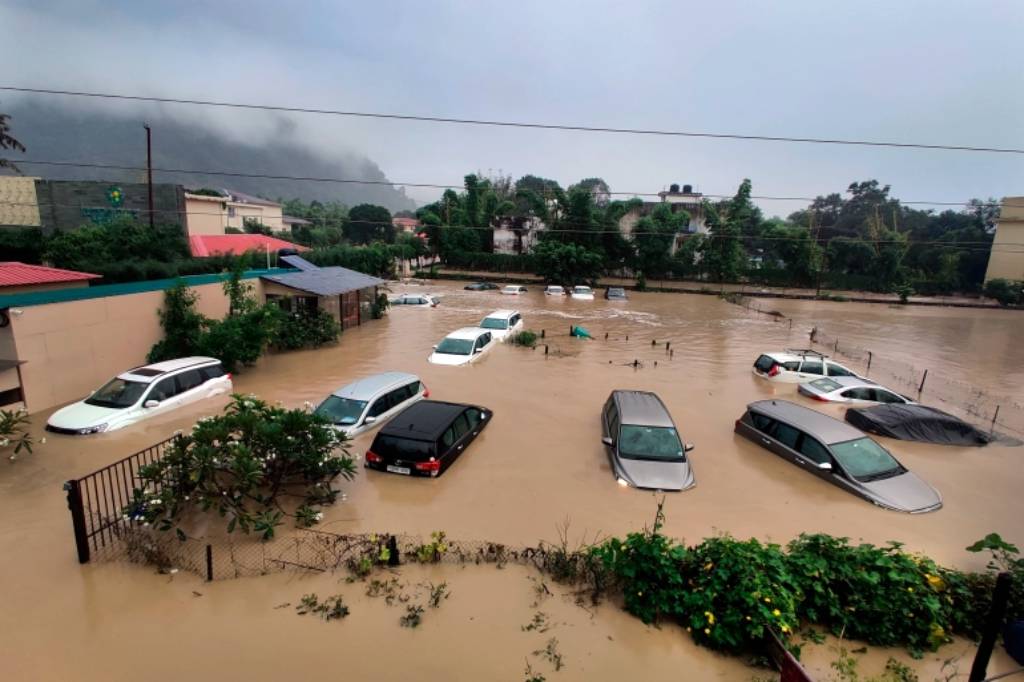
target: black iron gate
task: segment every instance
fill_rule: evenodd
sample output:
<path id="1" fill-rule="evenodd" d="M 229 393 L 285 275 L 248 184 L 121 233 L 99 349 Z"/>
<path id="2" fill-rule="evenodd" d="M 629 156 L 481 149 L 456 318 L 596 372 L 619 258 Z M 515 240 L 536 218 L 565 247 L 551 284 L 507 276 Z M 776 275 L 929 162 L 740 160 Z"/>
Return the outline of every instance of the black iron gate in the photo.
<path id="1" fill-rule="evenodd" d="M 94 553 L 116 544 L 121 536 L 121 531 L 128 528 L 133 522 L 124 518 L 124 510 L 133 499 L 135 490 L 140 487 L 139 470 L 142 466 L 158 461 L 175 436 L 167 439 L 78 479 L 69 480 L 64 484 L 73 527 L 79 562 L 87 564 Z M 154 491 L 160 490 L 158 484 Z"/>

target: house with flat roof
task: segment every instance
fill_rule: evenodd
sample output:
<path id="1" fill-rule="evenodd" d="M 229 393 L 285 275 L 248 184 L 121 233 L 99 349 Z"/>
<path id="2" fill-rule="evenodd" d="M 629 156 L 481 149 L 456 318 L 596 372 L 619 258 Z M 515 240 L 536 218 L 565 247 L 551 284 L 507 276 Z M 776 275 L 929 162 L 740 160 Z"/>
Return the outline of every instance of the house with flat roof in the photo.
<path id="1" fill-rule="evenodd" d="M 382 279 L 339 266 L 319 267 L 298 256 L 281 256 L 282 263 L 298 269 L 293 272 L 267 274 L 262 276 L 263 291 L 268 302 L 276 302 L 290 312 L 324 310 L 338 322 L 343 330 L 358 325 L 372 318 L 373 306 L 376 302 L 379 287 L 385 283 Z"/>

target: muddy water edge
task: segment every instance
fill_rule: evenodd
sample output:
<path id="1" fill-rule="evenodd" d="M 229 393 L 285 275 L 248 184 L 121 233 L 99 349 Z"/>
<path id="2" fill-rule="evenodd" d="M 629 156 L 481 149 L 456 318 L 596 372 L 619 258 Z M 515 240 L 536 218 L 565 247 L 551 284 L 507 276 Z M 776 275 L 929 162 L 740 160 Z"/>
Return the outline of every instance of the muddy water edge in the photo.
<path id="1" fill-rule="evenodd" d="M 269 356 L 236 378 L 236 390 L 299 407 L 360 376 L 393 369 L 418 373 L 437 399 L 478 403 L 494 410 L 494 420 L 461 459 L 439 480 L 423 480 L 363 471 L 344 488 L 348 500 L 326 510 L 322 529 L 338 532 L 389 531 L 425 535 L 443 528 L 450 537 L 522 544 L 557 540 L 557 528 L 568 521 L 571 540 L 628 533 L 651 521 L 655 495 L 616 486 L 600 441 L 599 408 L 614 388 L 655 390 L 670 409 L 685 440 L 692 442 L 696 488 L 666 497 L 667 534 L 693 542 L 718 532 L 785 543 L 801 532 L 826 532 L 875 543 L 896 540 L 947 565 L 978 569 L 984 562 L 962 549 L 991 530 L 1024 544 L 1021 449 L 995 446 L 971 450 L 882 440 L 903 463 L 941 491 L 946 506 L 937 513 L 913 516 L 884 511 L 827 485 L 733 434 L 733 424 L 751 400 L 776 397 L 798 401 L 841 418 L 842 408 L 806 403 L 791 385 L 773 386 L 752 376 L 749 366 L 761 351 L 804 344 L 807 320 L 823 320 L 908 362 L 934 361 L 959 378 L 1019 396 L 1024 364 L 1024 316 L 998 311 L 928 310 L 926 314 L 867 304 L 799 302 L 777 307 L 802 322 L 791 327 L 709 296 L 634 293 L 626 304 L 545 298 L 536 286 L 522 298 L 464 290 L 450 284 L 432 283 L 425 287 L 393 287 L 444 295 L 440 308 L 392 310 L 386 318 L 346 332 L 334 348 Z M 401 579 L 410 585 L 447 580 L 453 595 L 415 631 L 398 627 L 399 612 L 373 600 L 341 576 L 289 573 L 206 584 L 189 575 L 159 576 L 146 568 L 110 563 L 82 566 L 76 564 L 62 483 L 138 450 L 220 408 L 223 402 L 210 401 L 134 428 L 93 438 L 56 437 L 0 472 L 0 575 L 5 605 L 0 614 L 0 665 L 8 679 L 173 679 L 186 674 L 233 679 L 279 679 L 285 675 L 310 676 L 330 667 L 362 679 L 521 679 L 526 660 L 551 679 L 551 668 L 530 653 L 557 636 L 567 664 L 557 679 L 616 678 L 641 669 L 647 679 L 674 679 L 685 670 L 695 679 L 749 679 L 756 671 L 700 648 L 675 627 L 649 629 L 611 605 L 585 612 L 558 591 L 541 606 L 559 625 L 542 637 L 520 631 L 531 617 L 532 584 L 523 568 L 403 568 Z M 522 311 L 528 328 L 546 333 L 537 351 L 500 346 L 471 368 L 437 367 L 425 362 L 432 346 L 453 329 L 475 323 L 490 310 L 511 307 Z M 343 622 L 326 624 L 294 615 L 293 606 L 305 592 L 344 593 L 354 612 Z M 927 677 L 941 659 L 970 648 L 960 642 L 913 664 Z M 828 647 L 815 647 L 807 655 L 813 666 L 827 670 Z M 596 339 L 588 341 L 568 337 L 571 324 L 586 326 Z M 866 655 L 866 670 L 892 653 L 874 648 Z M 373 433 L 354 440 L 353 452 L 362 456 Z M 32 416 L 40 436 L 46 413 Z"/>

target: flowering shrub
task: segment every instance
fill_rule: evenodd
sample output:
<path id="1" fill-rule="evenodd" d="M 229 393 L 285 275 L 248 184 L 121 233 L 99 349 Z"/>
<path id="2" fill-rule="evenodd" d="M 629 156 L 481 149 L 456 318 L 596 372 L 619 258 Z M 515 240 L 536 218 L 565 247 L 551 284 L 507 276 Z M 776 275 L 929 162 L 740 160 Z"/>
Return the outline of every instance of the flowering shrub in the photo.
<path id="1" fill-rule="evenodd" d="M 948 609 L 943 606 L 946 586 L 939 569 L 932 560 L 902 551 L 899 543 L 891 542 L 883 547 L 866 544 L 851 546 L 848 539 L 817 534 L 800 536 L 789 545 L 789 565 L 805 591 L 799 612 L 810 621 L 827 626 L 834 633 L 884 646 L 906 645 L 912 652 L 935 649 L 948 639 L 949 620 Z"/>
<path id="2" fill-rule="evenodd" d="M 629 533 L 624 541 L 613 538 L 592 550 L 594 556 L 600 559 L 606 571 L 610 573 L 623 592 L 625 609 L 647 623 L 653 623 L 663 616 L 679 616 L 682 612 L 681 603 L 683 598 L 684 580 L 681 567 L 686 554 L 686 548 L 676 544 L 660 532 L 664 522 L 663 501 L 658 506 L 653 527 L 640 533 Z"/>
<path id="3" fill-rule="evenodd" d="M 124 517 L 165 532 L 174 529 L 180 539 L 187 538 L 179 523 L 189 510 L 215 511 L 228 519 L 227 531 L 256 532 L 264 539 L 270 539 L 285 516 L 293 516 L 300 527 L 312 526 L 323 517 L 318 506 L 333 503 L 341 492 L 331 486 L 338 475 L 350 481 L 357 472 L 342 435 L 333 430 L 324 418 L 305 410 L 274 407 L 254 397 L 235 395 L 223 415 L 201 419 L 188 434 L 179 435 L 158 461 L 140 468 L 141 489 L 135 489 L 132 503 L 124 510 Z M 280 500 L 297 497 L 303 502 L 292 511 Z"/>
<path id="4" fill-rule="evenodd" d="M 761 543 L 754 539 L 740 541 L 727 536 L 709 538 L 690 549 L 683 567 L 686 590 L 681 599 L 684 624 L 698 643 L 714 648 L 736 652 L 747 651 L 761 643 L 769 631 L 774 631 L 784 642 L 798 626 L 797 607 L 802 594 L 789 570 L 785 555 L 778 545 Z"/>

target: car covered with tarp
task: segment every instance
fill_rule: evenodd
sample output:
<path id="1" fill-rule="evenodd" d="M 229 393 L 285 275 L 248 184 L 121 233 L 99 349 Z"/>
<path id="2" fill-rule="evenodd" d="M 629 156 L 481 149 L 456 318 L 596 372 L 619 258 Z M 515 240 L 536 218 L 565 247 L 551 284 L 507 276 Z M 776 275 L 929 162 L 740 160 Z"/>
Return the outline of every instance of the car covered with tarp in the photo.
<path id="1" fill-rule="evenodd" d="M 845 420 L 865 432 L 892 438 L 947 445 L 968 446 L 982 446 L 993 442 L 1005 445 L 1021 445 L 1020 441 L 1001 434 L 982 430 L 959 418 L 935 408 L 916 404 L 885 404 L 876 406 L 847 409 Z"/>

